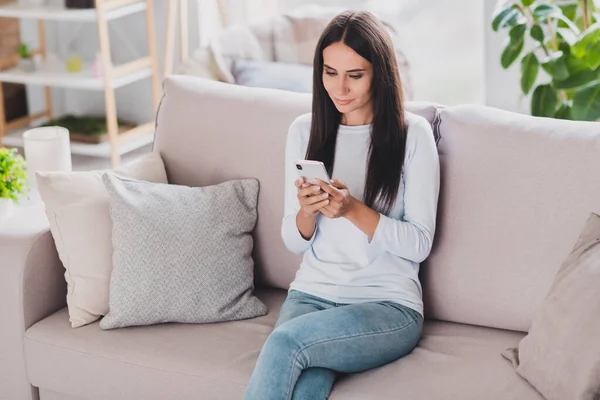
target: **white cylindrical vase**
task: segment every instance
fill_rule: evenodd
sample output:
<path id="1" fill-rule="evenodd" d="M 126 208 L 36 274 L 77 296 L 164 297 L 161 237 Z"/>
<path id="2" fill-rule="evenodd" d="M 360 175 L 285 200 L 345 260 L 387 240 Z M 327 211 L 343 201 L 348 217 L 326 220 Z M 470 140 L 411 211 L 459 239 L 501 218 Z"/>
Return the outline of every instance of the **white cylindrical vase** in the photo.
<path id="1" fill-rule="evenodd" d="M 41 171 L 57 171 L 72 172 L 72 166 L 69 131 L 66 128 L 57 126 L 49 126 L 30 129 L 23 133 L 25 159 L 27 163 L 28 181 L 31 197 L 35 199 L 39 199 L 36 182 L 35 173 Z"/>

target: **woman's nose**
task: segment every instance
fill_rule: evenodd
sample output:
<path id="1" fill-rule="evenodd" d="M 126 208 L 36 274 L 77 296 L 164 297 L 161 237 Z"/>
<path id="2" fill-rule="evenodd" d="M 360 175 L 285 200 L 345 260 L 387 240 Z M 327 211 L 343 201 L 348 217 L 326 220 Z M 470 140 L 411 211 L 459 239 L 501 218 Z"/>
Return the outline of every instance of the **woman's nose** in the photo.
<path id="1" fill-rule="evenodd" d="M 342 77 L 343 78 L 340 78 L 338 82 L 337 89 L 338 94 L 342 95 L 346 95 L 349 93 L 350 89 L 348 83 L 346 79 Z"/>

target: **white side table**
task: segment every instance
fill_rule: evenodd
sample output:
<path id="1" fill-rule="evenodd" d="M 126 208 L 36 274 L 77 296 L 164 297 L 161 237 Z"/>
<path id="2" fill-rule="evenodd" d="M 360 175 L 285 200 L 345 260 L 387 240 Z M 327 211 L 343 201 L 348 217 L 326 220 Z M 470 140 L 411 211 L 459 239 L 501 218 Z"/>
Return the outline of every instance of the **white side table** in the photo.
<path id="1" fill-rule="evenodd" d="M 4 214 L 0 211 L 0 228 L 5 228 L 10 225 L 12 226 L 19 223 L 15 220 L 31 213 L 35 214 L 44 213 L 45 211 L 45 206 L 43 202 L 39 199 L 34 198 L 22 197 L 18 203 L 14 204 L 10 207 L 8 212 Z M 5 234 L 7 229 L 1 229 Z"/>

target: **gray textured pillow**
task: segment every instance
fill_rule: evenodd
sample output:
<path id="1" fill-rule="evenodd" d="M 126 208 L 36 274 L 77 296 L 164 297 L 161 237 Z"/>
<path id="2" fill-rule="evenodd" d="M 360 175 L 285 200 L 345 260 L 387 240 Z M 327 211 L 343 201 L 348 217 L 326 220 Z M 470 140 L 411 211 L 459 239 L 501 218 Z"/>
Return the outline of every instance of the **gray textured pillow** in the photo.
<path id="1" fill-rule="evenodd" d="M 267 307 L 253 295 L 253 240 L 251 234 L 257 219 L 258 181 L 253 179 L 231 181 L 212 186 L 195 188 L 184 186 L 152 183 L 119 177 L 113 174 L 105 174 L 102 179 L 110 197 L 110 210 L 112 222 L 113 262 L 109 296 L 109 313 L 100 321 L 100 328 L 107 329 L 171 322 L 190 323 L 207 323 L 251 318 L 267 314 Z"/>
<path id="2" fill-rule="evenodd" d="M 510 348 L 503 352 L 503 356 L 511 361 L 517 373 L 528 381 L 548 400 L 595 400 L 600 398 L 600 215 L 591 213 L 572 252 L 562 265 L 545 300 L 533 320 L 527 336 L 522 339 L 517 348 Z"/>

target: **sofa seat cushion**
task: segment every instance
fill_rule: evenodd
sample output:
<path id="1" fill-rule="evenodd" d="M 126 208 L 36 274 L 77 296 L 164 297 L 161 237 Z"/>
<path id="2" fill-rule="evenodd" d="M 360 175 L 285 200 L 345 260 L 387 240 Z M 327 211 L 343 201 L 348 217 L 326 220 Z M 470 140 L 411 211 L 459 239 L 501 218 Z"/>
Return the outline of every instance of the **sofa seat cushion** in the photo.
<path id="1" fill-rule="evenodd" d="M 510 343 L 518 343 L 525 333 L 456 323 L 426 320 L 422 337 L 417 347 L 411 353 L 400 360 L 370 371 L 346 376 L 338 380 L 334 389 L 332 399 L 356 400 L 377 399 L 446 400 L 450 399 L 471 400 L 545 400 L 542 396 L 513 370 L 511 365 L 500 354 Z"/>
<path id="2" fill-rule="evenodd" d="M 100 329 L 98 322 L 76 329 L 70 327 L 66 308 L 31 326 L 25 336 L 25 350 L 30 381 L 32 385 L 77 398 L 94 399 L 142 399 L 146 400 L 179 399 L 241 399 L 261 348 L 275 324 L 279 309 L 287 293 L 280 289 L 260 289 L 255 291 L 256 296 L 268 307 L 268 314 L 254 319 L 208 324 L 163 324 L 144 327 L 132 327 L 107 331 Z"/>
<path id="3" fill-rule="evenodd" d="M 98 322 L 75 329 L 70 327 L 67 310 L 63 309 L 31 327 L 26 333 L 25 349 L 30 380 L 33 385 L 72 399 L 180 399 L 241 399 L 262 345 L 273 328 L 286 292 L 280 289 L 260 289 L 254 293 L 268 306 L 269 314 L 255 319 L 201 325 L 167 324 L 102 331 Z M 340 377 L 330 399 L 391 399 L 408 398 L 416 400 L 457 399 L 542 400 L 528 384 L 513 371 L 510 363 L 501 357 L 500 352 L 506 348 L 516 346 L 524 334 L 520 333 L 443 322 L 427 321 L 423 337 L 418 347 L 407 357 L 383 367 L 360 374 Z"/>

